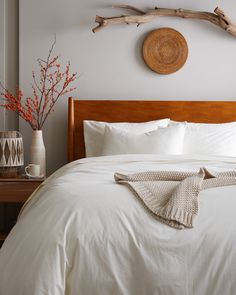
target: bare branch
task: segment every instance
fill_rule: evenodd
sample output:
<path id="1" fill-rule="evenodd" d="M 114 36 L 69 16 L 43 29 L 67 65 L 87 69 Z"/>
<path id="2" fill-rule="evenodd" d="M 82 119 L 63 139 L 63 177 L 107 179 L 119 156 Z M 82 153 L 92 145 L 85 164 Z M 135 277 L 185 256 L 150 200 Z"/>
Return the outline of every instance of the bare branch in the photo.
<path id="1" fill-rule="evenodd" d="M 145 12 L 135 7 L 128 5 L 114 5 L 113 7 L 117 8 L 121 8 L 129 10 L 136 12 L 136 14 L 131 14 L 112 17 L 102 17 L 97 15 L 95 21 L 99 25 L 91 30 L 95 33 L 99 31 L 105 27 L 110 25 L 123 23 L 130 24 L 135 24 L 139 25 L 145 23 L 151 22 L 159 16 L 172 16 L 191 19 L 196 19 L 205 20 L 221 28 L 230 34 L 236 37 L 236 24 L 232 22 L 230 18 L 225 14 L 223 10 L 218 7 L 217 6 L 213 13 L 209 12 L 188 10 L 182 9 L 181 8 L 177 9 L 160 8 L 156 7 Z"/>

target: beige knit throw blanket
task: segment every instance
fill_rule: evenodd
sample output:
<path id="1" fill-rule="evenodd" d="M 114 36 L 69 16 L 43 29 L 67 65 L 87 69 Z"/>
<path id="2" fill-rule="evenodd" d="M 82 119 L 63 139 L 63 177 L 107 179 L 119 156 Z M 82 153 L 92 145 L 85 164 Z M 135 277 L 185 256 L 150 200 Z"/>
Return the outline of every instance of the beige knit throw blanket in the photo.
<path id="1" fill-rule="evenodd" d="M 120 184 L 124 184 L 128 186 L 142 202 L 148 210 L 154 214 L 157 219 L 166 224 L 177 229 L 192 228 L 194 220 L 198 212 L 198 195 L 201 190 L 222 186 L 236 185 L 236 171 L 231 171 L 216 173 L 212 173 L 205 168 L 201 168 L 198 173 L 171 171 L 161 171 L 141 172 L 139 173 L 126 175 L 118 173 L 114 175 L 116 182 Z"/>

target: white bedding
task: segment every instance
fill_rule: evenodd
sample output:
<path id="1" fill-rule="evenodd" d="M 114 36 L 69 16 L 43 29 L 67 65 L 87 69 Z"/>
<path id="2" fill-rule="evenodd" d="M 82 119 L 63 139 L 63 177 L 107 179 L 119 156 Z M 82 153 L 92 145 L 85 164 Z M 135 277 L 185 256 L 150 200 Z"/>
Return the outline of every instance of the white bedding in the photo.
<path id="1" fill-rule="evenodd" d="M 161 223 L 148 213 L 127 187 L 114 183 L 114 172 L 130 173 L 151 170 L 173 170 L 196 171 L 203 166 L 218 171 L 236 169 L 236 159 L 232 158 L 180 156 L 125 155 L 83 159 L 69 164 L 58 171 L 41 186 L 26 205 L 18 221 L 0 251 L 0 295 L 137 295 L 236 295 L 236 186 L 221 187 L 202 191 L 199 196 L 200 210 L 193 229 L 178 230 Z"/>

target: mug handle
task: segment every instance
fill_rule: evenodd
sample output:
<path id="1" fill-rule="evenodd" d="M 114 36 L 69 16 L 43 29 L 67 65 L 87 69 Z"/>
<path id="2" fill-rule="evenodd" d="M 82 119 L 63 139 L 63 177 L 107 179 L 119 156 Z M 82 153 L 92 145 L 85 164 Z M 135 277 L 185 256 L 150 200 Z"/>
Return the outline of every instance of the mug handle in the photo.
<path id="1" fill-rule="evenodd" d="M 25 172 L 28 177 L 32 177 L 31 176 L 28 171 L 29 167 L 30 166 L 26 166 L 25 168 Z"/>

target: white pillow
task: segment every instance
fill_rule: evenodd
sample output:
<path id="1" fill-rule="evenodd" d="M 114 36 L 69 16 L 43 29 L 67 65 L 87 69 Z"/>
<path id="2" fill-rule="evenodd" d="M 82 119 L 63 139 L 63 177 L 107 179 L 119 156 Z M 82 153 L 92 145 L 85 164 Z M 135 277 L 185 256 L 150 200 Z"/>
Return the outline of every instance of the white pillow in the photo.
<path id="1" fill-rule="evenodd" d="M 148 132 L 140 134 L 135 134 L 118 128 L 106 126 L 104 136 L 104 140 L 102 152 L 102 155 L 131 154 L 182 154 L 184 134 L 185 130 L 185 126 L 182 124 L 171 126 L 164 128 L 159 128 L 155 130 Z"/>
<path id="2" fill-rule="evenodd" d="M 106 125 L 107 126 L 114 127 L 118 127 L 124 130 L 130 131 L 134 134 L 137 134 L 146 132 L 151 131 L 160 127 L 167 127 L 170 119 L 164 119 L 160 120 L 152 121 L 141 123 L 112 123 L 96 121 L 86 120 L 83 122 L 84 128 L 84 137 L 85 143 L 86 157 L 91 157 L 100 156 L 103 144 L 103 138 Z"/>
<path id="3" fill-rule="evenodd" d="M 220 156 L 236 156 L 236 122 L 229 123 L 216 124 L 196 123 L 186 123 L 186 128 L 184 142 L 183 153 L 188 154 L 200 154 Z M 177 123 L 172 121 L 170 125 Z"/>

